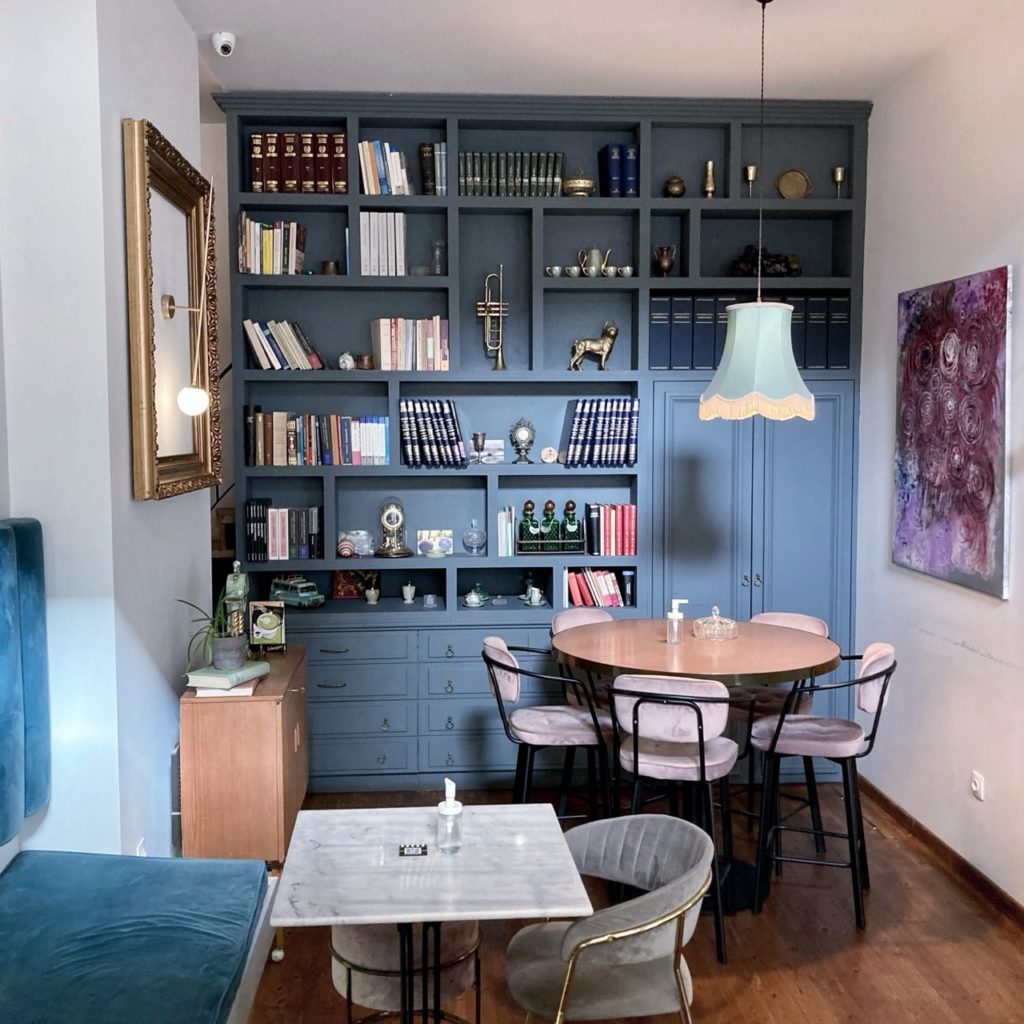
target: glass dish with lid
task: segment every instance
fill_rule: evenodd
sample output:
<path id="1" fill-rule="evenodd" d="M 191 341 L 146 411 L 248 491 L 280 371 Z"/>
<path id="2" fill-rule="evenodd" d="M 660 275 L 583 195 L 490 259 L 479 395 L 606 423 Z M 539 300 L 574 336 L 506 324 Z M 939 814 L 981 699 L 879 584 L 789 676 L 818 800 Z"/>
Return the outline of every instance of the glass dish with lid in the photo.
<path id="1" fill-rule="evenodd" d="M 695 638 L 707 640 L 722 641 L 736 638 L 738 634 L 737 626 L 734 620 L 721 616 L 718 607 L 714 605 L 711 616 L 695 619 L 691 630 Z"/>

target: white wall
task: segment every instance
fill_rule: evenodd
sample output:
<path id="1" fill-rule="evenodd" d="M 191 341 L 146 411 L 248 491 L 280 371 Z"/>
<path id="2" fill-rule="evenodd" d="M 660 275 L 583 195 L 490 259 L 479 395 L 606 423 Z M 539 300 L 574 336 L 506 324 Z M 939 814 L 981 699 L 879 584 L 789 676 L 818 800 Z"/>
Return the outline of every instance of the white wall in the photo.
<path id="1" fill-rule="evenodd" d="M 206 491 L 158 502 L 135 503 L 131 496 L 121 117 L 150 118 L 194 164 L 199 160 L 198 92 L 195 39 L 172 0 L 43 0 L 26 8 L 5 10 L 0 59 L 0 129 L 21 142 L 0 148 L 0 265 L 11 512 L 41 518 L 46 546 L 54 775 L 54 797 L 26 846 L 132 852 L 143 837 L 151 854 L 170 853 L 169 755 L 177 734 L 177 696 L 181 692 L 189 614 L 174 598 L 209 604 L 209 517 Z M 40 23 L 51 33 L 45 54 L 35 45 Z"/>
<path id="2" fill-rule="evenodd" d="M 870 135 L 858 549 L 858 631 L 860 645 L 879 638 L 896 644 L 899 667 L 876 750 L 863 765 L 864 775 L 1017 900 L 1024 903 L 1024 771 L 1024 602 L 1021 549 L 1024 540 L 1024 494 L 1019 477 L 1024 458 L 1020 413 L 1010 423 L 1008 444 L 1017 469 L 1011 475 L 1011 599 L 1006 603 L 891 565 L 896 348 L 896 297 L 900 291 L 1010 263 L 1018 292 L 1024 285 L 1024 204 L 1019 170 L 1024 163 L 1024 135 L 1019 109 L 1024 93 L 1024 65 L 1012 40 L 1024 39 L 1024 15 L 1018 9 L 996 15 L 951 47 L 911 70 L 875 99 Z M 1024 399 L 1024 357 L 1018 350 L 1008 386 L 1018 407 Z M 972 768 L 985 773 L 988 799 L 982 804 L 971 798 L 968 785 Z M 1024 332 L 1018 315 L 1017 339 Z"/>

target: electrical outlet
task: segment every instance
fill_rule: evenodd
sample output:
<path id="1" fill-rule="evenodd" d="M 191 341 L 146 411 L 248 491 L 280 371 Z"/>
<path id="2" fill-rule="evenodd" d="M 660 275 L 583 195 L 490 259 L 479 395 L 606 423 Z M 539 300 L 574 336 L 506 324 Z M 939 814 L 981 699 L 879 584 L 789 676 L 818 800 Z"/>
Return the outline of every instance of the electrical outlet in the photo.
<path id="1" fill-rule="evenodd" d="M 971 772 L 970 785 L 971 794 L 979 801 L 984 801 L 985 797 L 985 783 L 984 776 L 976 770 Z"/>
<path id="2" fill-rule="evenodd" d="M 141 857 L 146 857 L 147 855 L 145 840 L 143 837 L 138 842 L 136 849 L 136 856 Z"/>

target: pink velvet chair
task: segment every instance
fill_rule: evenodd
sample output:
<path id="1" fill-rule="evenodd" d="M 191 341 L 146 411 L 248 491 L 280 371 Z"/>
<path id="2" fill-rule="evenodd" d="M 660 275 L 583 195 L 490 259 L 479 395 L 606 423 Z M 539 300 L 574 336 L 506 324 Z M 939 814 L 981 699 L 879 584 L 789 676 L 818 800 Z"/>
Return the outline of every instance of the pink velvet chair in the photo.
<path id="1" fill-rule="evenodd" d="M 856 927 L 865 928 L 863 892 L 870 884 L 858 785 L 857 760 L 869 754 L 875 742 L 882 709 L 888 700 L 888 689 L 896 667 L 894 648 L 889 643 L 871 643 L 862 655 L 844 656 L 844 660 L 861 660 L 858 676 L 848 681 L 807 685 L 805 689 L 812 697 L 817 693 L 855 687 L 857 708 L 871 717 L 868 733 L 858 721 L 800 713 L 796 706 L 801 692 L 793 690 L 785 700 L 780 714 L 761 718 L 753 726 L 751 741 L 754 748 L 763 752 L 765 763 L 756 877 L 755 912 L 760 911 L 769 885 L 770 863 L 783 861 L 845 867 L 851 870 Z M 847 831 L 842 833 L 783 825 L 776 811 L 780 761 L 784 756 L 820 757 L 835 761 L 842 769 Z M 777 840 L 783 831 L 813 832 L 848 840 L 849 862 L 828 861 L 796 856 L 783 856 Z"/>
<path id="2" fill-rule="evenodd" d="M 513 802 L 525 803 L 529 801 L 536 750 L 553 747 L 562 748 L 567 758 L 579 747 L 588 749 L 591 770 L 591 812 L 596 812 L 595 784 L 599 786 L 605 813 L 610 815 L 612 810 L 611 792 L 608 769 L 608 749 L 613 737 L 613 726 L 610 712 L 597 707 L 589 684 L 574 677 L 553 676 L 522 668 L 514 652 L 536 653 L 535 649 L 509 646 L 500 637 L 490 636 L 484 639 L 482 656 L 487 668 L 506 737 L 518 747 L 516 772 L 513 790 Z M 560 685 L 567 698 L 564 703 L 539 706 L 514 707 L 520 702 L 523 677 Z"/>
<path id="3" fill-rule="evenodd" d="M 730 704 L 729 688 L 717 681 L 682 677 L 619 675 L 612 686 L 612 705 L 618 740 L 618 766 L 633 775 L 632 814 L 641 811 L 644 784 L 649 780 L 689 784 L 696 792 L 695 811 L 697 820 L 715 842 L 713 783 L 717 782 L 720 788 L 723 846 L 726 864 L 732 860 L 731 819 L 728 796 L 728 777 L 738 758 L 737 742 L 723 735 L 727 727 Z M 716 858 L 714 862 L 711 894 L 714 910 L 717 957 L 723 964 L 726 960 L 722 889 L 724 878 Z"/>

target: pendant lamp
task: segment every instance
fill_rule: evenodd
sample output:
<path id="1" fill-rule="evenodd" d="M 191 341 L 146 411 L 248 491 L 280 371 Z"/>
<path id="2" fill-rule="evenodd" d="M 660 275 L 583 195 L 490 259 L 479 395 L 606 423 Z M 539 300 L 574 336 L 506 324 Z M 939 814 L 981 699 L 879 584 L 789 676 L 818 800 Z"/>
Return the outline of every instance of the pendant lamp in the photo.
<path id="1" fill-rule="evenodd" d="M 763 302 L 761 295 L 763 215 L 763 188 L 759 183 L 758 203 L 757 298 L 755 302 L 733 304 L 727 307 L 727 331 L 723 355 L 714 377 L 700 398 L 699 419 L 742 419 L 757 415 L 776 420 L 784 420 L 796 417 L 812 420 L 815 414 L 814 398 L 802 380 L 794 358 L 791 337 L 792 306 L 778 302 Z M 764 140 L 764 95 L 765 9 L 770 0 L 757 0 L 762 9 L 761 44 L 760 135 L 760 163 L 763 168 Z"/>

